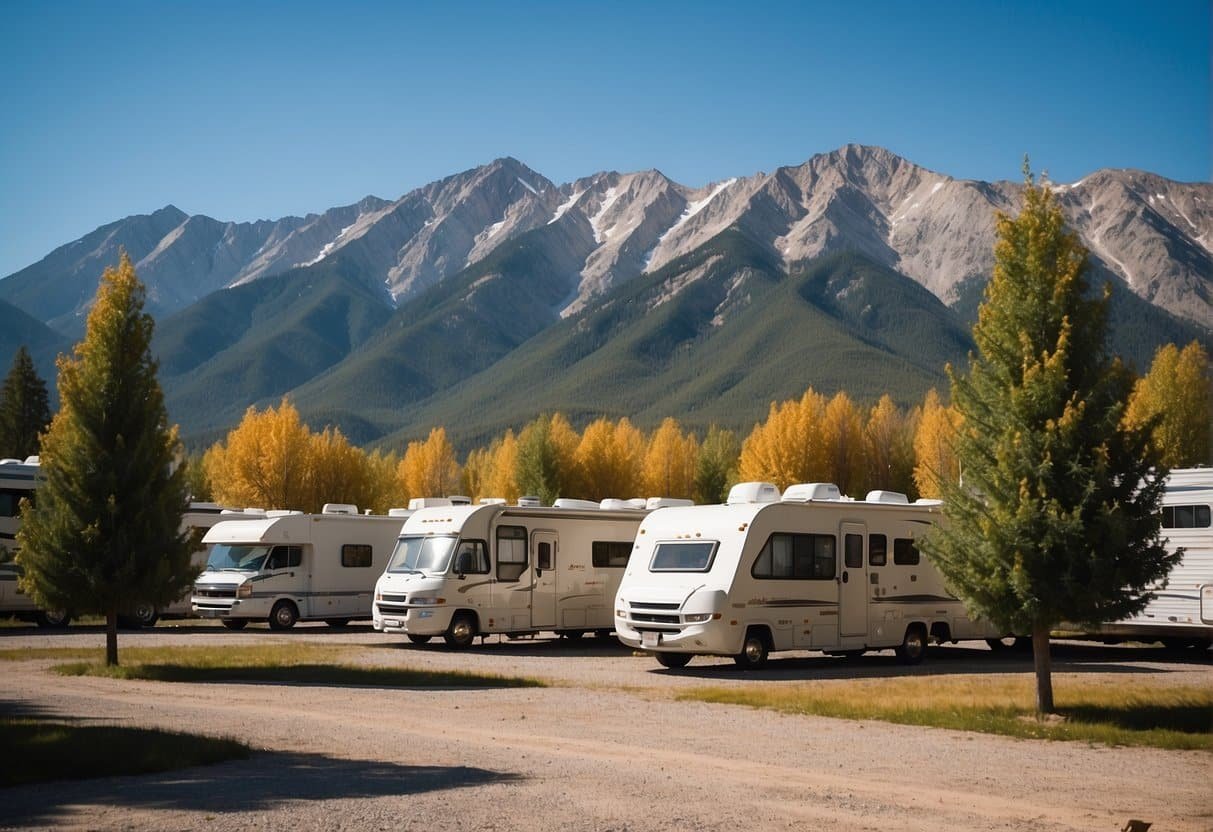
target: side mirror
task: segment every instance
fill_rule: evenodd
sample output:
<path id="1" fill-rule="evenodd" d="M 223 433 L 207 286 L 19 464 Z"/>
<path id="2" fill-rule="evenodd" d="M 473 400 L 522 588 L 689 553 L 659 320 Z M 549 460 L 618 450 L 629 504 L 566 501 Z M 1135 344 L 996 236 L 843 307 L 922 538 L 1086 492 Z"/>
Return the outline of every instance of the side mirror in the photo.
<path id="1" fill-rule="evenodd" d="M 473 563 L 472 553 L 465 550 L 459 552 L 456 557 L 455 566 L 455 572 L 461 578 L 467 573 L 472 571 Z"/>

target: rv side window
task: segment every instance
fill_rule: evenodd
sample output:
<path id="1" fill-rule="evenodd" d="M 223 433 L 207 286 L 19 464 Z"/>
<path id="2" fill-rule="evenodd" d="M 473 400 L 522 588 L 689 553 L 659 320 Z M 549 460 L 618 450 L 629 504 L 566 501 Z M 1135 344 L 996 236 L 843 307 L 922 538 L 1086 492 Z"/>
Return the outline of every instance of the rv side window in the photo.
<path id="1" fill-rule="evenodd" d="M 0 517 L 15 517 L 19 515 L 20 511 L 19 506 L 21 497 L 28 495 L 32 501 L 32 492 L 27 492 L 12 490 L 0 490 Z"/>
<path id="2" fill-rule="evenodd" d="M 372 551 L 372 546 L 363 544 L 343 544 L 341 552 L 341 563 L 343 567 L 360 568 L 370 568 L 373 562 Z"/>
<path id="3" fill-rule="evenodd" d="M 592 541 L 592 563 L 595 568 L 625 568 L 628 563 L 633 546 L 633 542 Z"/>
<path id="4" fill-rule="evenodd" d="M 858 534 L 846 534 L 844 541 L 844 561 L 846 568 L 853 569 L 863 568 L 863 536 Z"/>
<path id="5" fill-rule="evenodd" d="M 1183 506 L 1163 506 L 1162 524 L 1163 528 L 1209 528 L 1211 524 L 1211 518 L 1210 505 L 1187 505 Z"/>
<path id="6" fill-rule="evenodd" d="M 477 540 L 465 540 L 460 542 L 455 559 L 455 566 L 456 570 L 463 569 L 464 574 L 487 574 L 491 571 L 485 541 Z"/>
<path id="7" fill-rule="evenodd" d="M 705 572 L 710 569 L 717 544 L 713 542 L 670 542 L 658 544 L 650 565 L 650 571 L 655 572 L 669 571 L 674 572 Z"/>
<path id="8" fill-rule="evenodd" d="M 873 534 L 869 536 L 868 544 L 869 546 L 869 566 L 885 566 L 887 563 L 887 537 L 882 534 Z"/>
<path id="9" fill-rule="evenodd" d="M 919 552 L 912 539 L 904 539 L 898 538 L 894 540 L 894 563 L 898 565 L 917 565 L 920 561 L 920 557 Z"/>
<path id="10" fill-rule="evenodd" d="M 297 546 L 275 546 L 272 550 L 266 565 L 266 569 L 276 569 L 300 567 L 302 559 L 302 548 Z"/>
<path id="11" fill-rule="evenodd" d="M 497 553 L 497 579 L 504 581 L 517 581 L 527 565 L 527 530 L 523 527 L 503 526 L 498 528 L 496 545 Z"/>
<path id="12" fill-rule="evenodd" d="M 833 579 L 836 572 L 836 542 L 834 536 L 830 535 L 774 533 L 768 540 L 759 554 L 752 568 L 752 576 L 761 579 L 801 579 L 824 580 Z"/>

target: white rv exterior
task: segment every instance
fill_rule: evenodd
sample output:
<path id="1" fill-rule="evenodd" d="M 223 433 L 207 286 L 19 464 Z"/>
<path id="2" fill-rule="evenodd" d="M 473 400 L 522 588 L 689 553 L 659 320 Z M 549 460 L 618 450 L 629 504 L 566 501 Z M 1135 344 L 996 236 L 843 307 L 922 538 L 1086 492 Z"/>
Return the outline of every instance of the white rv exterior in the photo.
<path id="1" fill-rule="evenodd" d="M 1133 617 L 1101 626 L 1098 635 L 1108 640 L 1160 641 L 1170 646 L 1199 646 L 1207 648 L 1213 644 L 1213 503 L 1213 468 L 1173 469 L 1168 479 L 1162 502 L 1163 510 L 1162 534 L 1170 551 L 1184 550 L 1182 559 L 1173 569 L 1166 580 L 1148 589 L 1154 596 L 1142 612 Z"/>
<path id="2" fill-rule="evenodd" d="M 32 620 L 42 627 L 66 627 L 70 620 L 68 611 L 47 611 L 39 609 L 28 595 L 21 591 L 17 583 L 23 571 L 12 561 L 17 548 L 16 535 L 20 528 L 20 501 L 24 498 L 33 499 L 40 476 L 38 457 L 29 457 L 23 461 L 15 459 L 0 459 L 0 615 Z"/>
<path id="3" fill-rule="evenodd" d="M 920 662 L 930 638 L 945 642 L 1001 636 L 986 623 L 972 619 L 962 603 L 946 590 L 942 576 L 918 551 L 914 543 L 941 518 L 939 501 L 907 502 L 903 494 L 872 492 L 863 502 L 842 497 L 834 484 L 819 483 L 791 486 L 783 495 L 770 483 L 743 483 L 733 488 L 725 505 L 661 509 L 650 514 L 639 528 L 636 547 L 617 594 L 614 629 L 623 643 L 652 652 L 665 667 L 682 667 L 696 654 L 732 656 L 741 667 L 759 668 L 771 651 L 797 649 L 850 654 L 893 647 L 907 663 Z"/>
<path id="4" fill-rule="evenodd" d="M 326 506 L 323 514 L 271 511 L 253 519 L 226 519 L 211 527 L 202 542 L 211 547 L 206 569 L 195 582 L 192 604 L 196 616 L 219 619 L 230 629 L 240 629 L 251 621 L 267 621 L 272 629 L 288 629 L 300 620 L 323 620 L 335 627 L 370 617 L 373 587 L 386 565 L 404 521 L 402 517 L 358 515 L 354 506 Z"/>
<path id="5" fill-rule="evenodd" d="M 635 534 L 646 513 L 644 500 L 637 503 L 608 500 L 601 504 L 561 500 L 553 507 L 515 506 L 496 504 L 423 508 L 407 519 L 388 567 L 376 585 L 373 624 L 376 630 L 401 633 L 417 644 L 441 635 L 450 647 L 468 647 L 478 635 L 494 633 L 516 634 L 554 632 L 576 637 L 588 631 L 610 631 L 613 625 L 612 606 L 622 573 L 633 550 Z"/>

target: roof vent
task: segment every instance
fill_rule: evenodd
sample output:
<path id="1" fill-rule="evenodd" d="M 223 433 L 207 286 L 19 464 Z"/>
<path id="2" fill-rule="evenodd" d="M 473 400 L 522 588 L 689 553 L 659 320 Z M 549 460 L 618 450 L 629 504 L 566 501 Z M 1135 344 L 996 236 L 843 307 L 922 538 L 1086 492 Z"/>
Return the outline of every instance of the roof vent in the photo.
<path id="1" fill-rule="evenodd" d="M 263 516 L 270 518 L 286 517 L 289 516 L 302 515 L 303 511 L 293 510 L 271 510 L 264 512 Z"/>
<path id="2" fill-rule="evenodd" d="M 357 506 L 352 504 L 343 504 L 325 503 L 322 508 L 322 514 L 358 515 L 359 513 Z"/>
<path id="3" fill-rule="evenodd" d="M 401 507 L 393 507 L 388 509 L 388 517 L 409 517 L 413 512 L 409 509 Z"/>
<path id="4" fill-rule="evenodd" d="M 938 499 L 924 498 L 920 498 L 915 501 L 914 505 L 929 506 L 939 506 L 943 504 L 943 501 Z"/>
<path id="5" fill-rule="evenodd" d="M 448 498 L 451 506 L 464 506 L 471 505 L 472 502 L 470 497 L 463 495 L 450 495 Z"/>
<path id="6" fill-rule="evenodd" d="M 24 464 L 31 465 L 40 465 L 40 455 L 31 455 L 26 457 Z"/>
<path id="7" fill-rule="evenodd" d="M 599 509 L 600 505 L 598 502 L 568 498 L 559 498 L 553 504 L 553 508 L 566 509 Z"/>
<path id="8" fill-rule="evenodd" d="M 903 493 L 899 492 L 883 490 L 871 490 L 866 496 L 864 501 L 869 502 L 899 504 L 905 505 L 909 503 L 907 496 Z"/>
<path id="9" fill-rule="evenodd" d="M 791 485 L 782 496 L 782 500 L 786 502 L 833 501 L 838 501 L 842 499 L 841 491 L 835 483 L 803 483 Z"/>
<path id="10" fill-rule="evenodd" d="M 505 498 L 497 497 L 483 497 L 478 500 L 478 505 L 503 505 L 507 504 L 507 500 Z"/>
<path id="11" fill-rule="evenodd" d="M 737 484 L 730 489 L 726 503 L 730 505 L 753 503 L 764 503 L 777 502 L 780 498 L 780 491 L 774 484 L 765 482 L 746 482 Z"/>
<path id="12" fill-rule="evenodd" d="M 665 497 L 650 497 L 646 502 L 646 508 L 652 510 L 669 507 L 685 507 L 694 505 L 694 500 Z"/>
<path id="13" fill-rule="evenodd" d="M 425 508 L 436 507 L 448 507 L 452 505 L 451 499 L 439 497 L 417 497 L 410 499 L 408 508 L 413 511 Z"/>
<path id="14" fill-rule="evenodd" d="M 0 465 L 11 465 L 22 464 L 21 460 L 13 458 L 4 458 L 0 460 Z"/>
<path id="15" fill-rule="evenodd" d="M 520 507 L 542 507 L 542 502 L 540 496 L 530 495 L 520 496 L 517 505 Z"/>

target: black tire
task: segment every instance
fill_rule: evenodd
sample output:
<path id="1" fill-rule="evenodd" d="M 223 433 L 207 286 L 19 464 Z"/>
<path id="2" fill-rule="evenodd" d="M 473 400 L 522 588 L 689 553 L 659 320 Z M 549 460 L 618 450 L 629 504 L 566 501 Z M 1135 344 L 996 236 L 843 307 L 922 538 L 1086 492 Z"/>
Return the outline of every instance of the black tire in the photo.
<path id="1" fill-rule="evenodd" d="M 686 653 L 677 653 L 661 652 L 655 654 L 658 663 L 664 667 L 670 669 L 677 669 L 685 667 L 692 658 L 692 654 Z"/>
<path id="2" fill-rule="evenodd" d="M 35 613 L 35 621 L 38 627 L 49 629 L 66 629 L 71 619 L 70 614 L 65 611 L 53 610 L 48 611 L 44 610 L 40 610 Z"/>
<path id="3" fill-rule="evenodd" d="M 759 669 L 765 665 L 770 651 L 769 639 L 763 631 L 756 629 L 751 629 L 747 633 L 740 652 L 734 658 L 735 664 L 745 670 L 754 670 Z"/>
<path id="4" fill-rule="evenodd" d="M 1012 649 L 1015 647 L 1017 640 L 1015 636 L 1008 636 L 1001 638 L 989 638 L 985 640 L 991 651 L 996 652 L 1004 652 Z"/>
<path id="5" fill-rule="evenodd" d="M 443 637 L 447 646 L 457 649 L 466 649 L 472 645 L 477 634 L 477 630 L 475 618 L 470 612 L 458 612 L 452 619 L 451 623 Z"/>
<path id="6" fill-rule="evenodd" d="M 248 619 L 238 619 L 227 618 L 221 619 L 221 623 L 226 629 L 234 631 L 243 630 L 249 623 Z"/>
<path id="7" fill-rule="evenodd" d="M 351 619 L 345 618 L 329 618 L 331 619 L 325 619 L 325 624 L 332 628 L 344 628 L 350 623 Z"/>
<path id="8" fill-rule="evenodd" d="M 584 631 L 578 630 L 569 630 L 567 631 L 562 631 L 561 635 L 565 638 L 571 641 L 580 641 L 584 635 Z"/>
<path id="9" fill-rule="evenodd" d="M 119 626 L 129 629 L 139 629 L 145 627 L 154 627 L 159 617 L 156 607 L 149 603 L 141 603 L 136 605 L 130 613 L 118 616 Z"/>
<path id="10" fill-rule="evenodd" d="M 407 634 L 407 637 L 410 642 L 416 644 L 427 644 L 432 639 L 432 635 L 411 634 Z"/>
<path id="11" fill-rule="evenodd" d="M 272 609 L 268 622 L 271 630 L 283 631 L 291 629 L 298 620 L 298 610 L 292 602 L 284 600 L 276 603 Z"/>
<path id="12" fill-rule="evenodd" d="M 901 645 L 895 649 L 896 654 L 903 663 L 909 665 L 916 665 L 920 663 L 925 655 L 928 643 L 926 631 L 921 625 L 916 624 L 908 627 Z"/>

